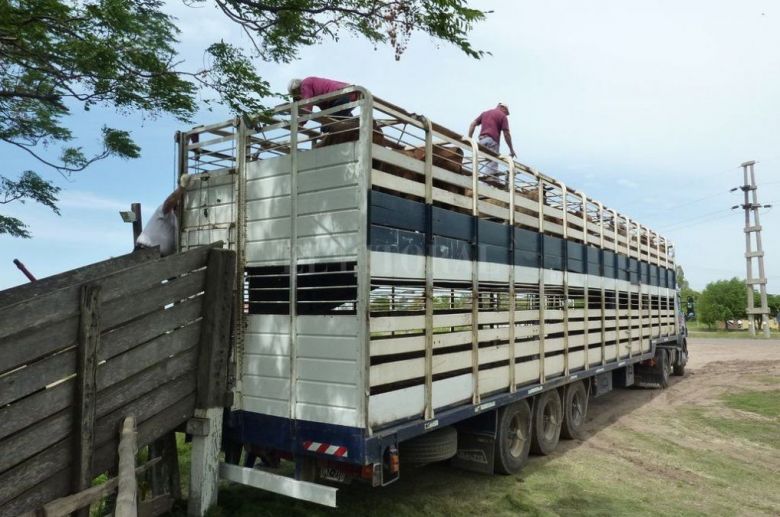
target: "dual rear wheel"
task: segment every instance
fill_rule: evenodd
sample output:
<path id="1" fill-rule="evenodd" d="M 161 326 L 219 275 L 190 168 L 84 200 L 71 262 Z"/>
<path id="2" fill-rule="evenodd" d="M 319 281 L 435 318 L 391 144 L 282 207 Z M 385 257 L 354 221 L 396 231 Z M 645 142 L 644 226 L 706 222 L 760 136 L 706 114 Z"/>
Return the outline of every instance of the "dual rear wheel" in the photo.
<path id="1" fill-rule="evenodd" d="M 559 390 L 551 390 L 537 396 L 532 412 L 526 399 L 498 409 L 498 424 L 494 463 L 494 471 L 503 474 L 513 474 L 519 472 L 525 464 L 530 452 L 541 455 L 548 455 L 554 451 L 561 436 L 568 439 L 578 439 L 582 437 L 584 424 L 588 406 L 588 394 L 583 382 L 578 382 L 565 386 L 562 399 Z"/>

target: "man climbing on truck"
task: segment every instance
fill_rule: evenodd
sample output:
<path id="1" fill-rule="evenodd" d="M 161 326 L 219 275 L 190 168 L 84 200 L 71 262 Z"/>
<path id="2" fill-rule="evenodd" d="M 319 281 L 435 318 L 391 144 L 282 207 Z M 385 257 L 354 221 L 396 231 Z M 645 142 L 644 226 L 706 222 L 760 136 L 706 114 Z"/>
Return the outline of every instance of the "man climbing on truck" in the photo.
<path id="1" fill-rule="evenodd" d="M 500 134 L 503 133 L 505 141 L 509 148 L 511 157 L 515 158 L 516 154 L 513 147 L 508 120 L 509 110 L 508 105 L 499 102 L 495 108 L 485 111 L 478 116 L 471 124 L 468 131 L 468 136 L 471 138 L 478 124 L 480 128 L 479 144 L 498 154 L 500 147 Z M 489 172 L 494 173 L 497 171 L 497 163 L 491 161 L 487 166 Z"/>
<path id="2" fill-rule="evenodd" d="M 292 79 L 288 86 L 288 90 L 294 101 L 298 101 L 312 98 L 334 92 L 349 86 L 347 83 L 324 78 L 310 76 L 303 79 Z M 350 103 L 356 99 L 356 95 L 354 94 L 348 94 L 316 103 L 314 105 L 323 110 Z M 331 114 L 336 117 L 352 117 L 352 108 L 348 108 Z M 301 110 L 310 114 L 311 109 L 302 105 Z"/>

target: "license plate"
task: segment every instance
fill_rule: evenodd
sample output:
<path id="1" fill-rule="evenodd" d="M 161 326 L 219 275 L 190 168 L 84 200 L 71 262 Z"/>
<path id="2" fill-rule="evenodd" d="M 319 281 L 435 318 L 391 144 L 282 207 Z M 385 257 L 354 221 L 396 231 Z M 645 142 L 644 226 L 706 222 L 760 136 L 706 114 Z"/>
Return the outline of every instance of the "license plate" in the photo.
<path id="1" fill-rule="evenodd" d="M 331 467 L 321 467 L 321 478 L 326 480 L 331 481 L 342 483 L 346 483 L 346 473 L 339 469 Z"/>

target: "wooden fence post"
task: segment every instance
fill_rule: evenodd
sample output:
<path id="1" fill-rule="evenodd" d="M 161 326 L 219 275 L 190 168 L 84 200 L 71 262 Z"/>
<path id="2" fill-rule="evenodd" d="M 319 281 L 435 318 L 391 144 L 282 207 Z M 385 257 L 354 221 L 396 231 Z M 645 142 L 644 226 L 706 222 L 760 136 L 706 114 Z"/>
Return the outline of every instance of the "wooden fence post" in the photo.
<path id="1" fill-rule="evenodd" d="M 228 391 L 228 363 L 230 348 L 231 315 L 236 269 L 236 255 L 234 251 L 213 248 L 209 254 L 208 261 L 197 376 L 197 393 L 195 415 L 187 424 L 187 432 L 193 435 L 188 510 L 189 516 L 203 516 L 209 508 L 216 503 L 219 477 L 218 470 L 218 461 L 221 445 L 223 409 Z"/>
<path id="2" fill-rule="evenodd" d="M 114 515 L 117 517 L 137 517 L 137 484 L 135 470 L 135 458 L 137 450 L 135 420 L 134 416 L 128 416 L 124 420 L 120 436 L 118 451 L 119 460 L 118 465 L 118 489 L 117 500 Z"/>
<path id="3" fill-rule="evenodd" d="M 78 353 L 74 428 L 75 446 L 72 492 L 79 492 L 91 486 L 92 474 L 92 462 L 94 443 L 94 429 L 96 410 L 96 393 L 97 353 L 100 336 L 100 285 L 86 285 L 81 288 L 80 303 L 80 313 L 77 340 Z M 77 511 L 78 517 L 89 517 L 89 507 Z"/>

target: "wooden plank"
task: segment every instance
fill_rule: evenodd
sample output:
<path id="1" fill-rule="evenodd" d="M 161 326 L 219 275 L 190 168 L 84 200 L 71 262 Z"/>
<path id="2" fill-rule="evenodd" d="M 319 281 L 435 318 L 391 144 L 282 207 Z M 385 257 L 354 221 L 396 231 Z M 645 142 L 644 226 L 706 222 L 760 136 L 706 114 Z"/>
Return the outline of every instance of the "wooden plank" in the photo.
<path id="1" fill-rule="evenodd" d="M 0 442 L 0 473 L 9 469 L 68 436 L 73 426 L 74 419 L 71 407 L 48 417 L 27 431 L 13 435 L 9 438 Z"/>
<path id="2" fill-rule="evenodd" d="M 200 270 L 180 277 L 168 282 L 158 284 L 145 291 L 137 293 L 130 297 L 116 299 L 104 304 L 103 315 L 104 328 L 108 330 L 155 312 L 172 303 L 178 303 L 202 292 L 205 285 L 206 271 Z M 165 317 L 162 317 L 164 326 Z"/>
<path id="3" fill-rule="evenodd" d="M 77 353 L 75 347 L 0 377 L 0 406 L 10 403 L 41 389 L 57 381 L 63 380 L 76 372 Z M 129 352 L 118 356 L 130 373 L 123 375 L 121 371 L 106 372 L 107 368 L 101 365 L 98 372 L 98 385 L 101 390 L 107 381 L 103 378 L 109 375 L 115 382 L 151 366 L 164 357 L 183 351 L 187 346 L 183 347 L 178 337 L 190 341 L 186 345 L 191 346 L 197 342 L 197 338 L 193 338 L 192 333 L 197 331 L 191 327 L 199 327 L 199 321 L 187 326 L 162 335 L 137 347 Z M 112 351 L 112 346 L 106 346 L 98 352 L 98 360 L 103 362 Z"/>
<path id="4" fill-rule="evenodd" d="M 24 332 L 0 339 L 0 356 L 4 359 L 0 366 L 0 373 L 13 369 L 42 357 L 56 352 L 71 346 L 75 345 L 78 325 L 78 314 L 49 325 L 35 327 L 28 329 Z"/>
<path id="5" fill-rule="evenodd" d="M 160 386 L 141 397 L 129 403 L 98 419 L 95 426 L 95 443 L 99 445 L 114 439 L 116 432 L 126 415 L 133 414 L 140 421 L 148 419 L 177 401 L 195 392 L 195 376 L 193 372 Z"/>
<path id="6" fill-rule="evenodd" d="M 156 495 L 169 494 L 176 500 L 181 499 L 181 488 L 177 446 L 175 432 L 170 432 L 150 444 L 149 451 L 150 458 L 162 460 L 154 469 L 150 470 L 148 478 L 151 486 L 152 494 Z"/>
<path id="7" fill-rule="evenodd" d="M 156 247 L 137 250 L 132 253 L 109 259 L 40 279 L 33 283 L 29 283 L 5 290 L 0 291 L 0 308 L 4 308 L 19 302 L 26 301 L 39 296 L 48 294 L 55 290 L 89 281 L 113 272 L 130 267 L 159 258 L 159 251 Z"/>
<path id="8" fill-rule="evenodd" d="M 111 438 L 113 431 L 127 412 L 132 412 L 142 417 L 147 417 L 195 390 L 194 353 L 190 360 L 185 360 L 191 368 L 182 375 L 166 383 L 160 380 L 156 384 L 137 385 L 137 381 L 146 379 L 140 376 L 136 378 L 136 386 L 121 385 L 106 397 L 100 399 L 98 419 L 92 434 L 94 443 L 99 443 Z M 16 434 L 0 444 L 0 472 L 3 472 L 66 438 L 71 430 L 78 427 L 73 425 L 73 413 L 67 409 L 39 423 L 28 431 Z M 141 397 L 129 398 L 141 390 Z M 86 475 L 91 482 L 91 469 Z M 130 395 L 119 390 L 126 388 Z M 77 431 L 72 438 L 79 437 Z M 183 360 L 179 355 L 177 363 Z M 78 455 L 78 447 L 73 452 Z M 72 491 L 79 491 L 84 489 L 72 489 Z"/>
<path id="9" fill-rule="evenodd" d="M 117 502 L 115 508 L 115 517 L 137 517 L 137 482 L 135 474 L 135 457 L 137 450 L 135 423 L 135 417 L 131 415 L 125 418 L 121 430 L 118 451 L 119 458 L 118 473 L 118 489 Z"/>
<path id="10" fill-rule="evenodd" d="M 97 354 L 100 338 L 100 286 L 93 284 L 82 286 L 79 324 L 77 340 L 77 366 L 75 412 L 73 435 L 75 448 L 73 470 L 72 491 L 79 492 L 91 486 L 91 467 L 94 442 L 94 433 L 97 387 L 96 382 L 97 362 Z M 89 509 L 78 511 L 79 517 L 88 517 Z"/>
<path id="11" fill-rule="evenodd" d="M 44 505 L 41 509 L 41 513 L 46 517 L 65 517 L 76 510 L 96 502 L 116 490 L 118 483 L 118 477 L 111 477 L 102 484 L 93 486 L 76 494 L 74 494 L 54 500 Z M 160 459 L 155 458 L 140 466 L 135 469 L 135 475 L 138 476 L 144 474 L 149 469 L 159 463 Z"/>
<path id="12" fill-rule="evenodd" d="M 158 387 L 153 393 L 125 406 L 129 410 L 136 410 L 136 416 L 139 422 L 139 446 L 144 446 L 180 425 L 192 416 L 194 410 L 195 392 L 194 376 L 184 379 L 180 379 Z M 52 474 L 64 469 L 67 482 L 60 493 L 53 495 L 47 491 L 48 497 L 43 499 L 33 498 L 39 504 L 60 496 L 69 492 L 72 472 L 68 467 L 72 460 L 73 450 L 72 441 L 67 437 L 23 462 L 0 474 L 0 515 L 5 515 L 3 503 L 18 496 L 38 484 L 47 485 Z M 97 420 L 96 426 L 92 476 L 105 472 L 116 464 L 118 438 L 115 432 L 124 415 L 121 408 Z"/>
<path id="13" fill-rule="evenodd" d="M 124 329 L 124 336 L 137 343 L 143 341 L 143 337 L 150 336 L 158 329 L 160 334 L 174 327 L 182 321 L 173 314 L 160 310 L 165 306 L 184 297 L 185 302 L 193 301 L 185 298 L 202 290 L 205 283 L 205 271 L 199 271 L 171 282 L 160 284 L 145 292 L 137 295 L 134 300 L 119 299 L 103 306 L 103 314 L 104 328 L 116 325 L 142 315 L 148 319 L 144 321 L 134 321 L 132 328 Z M 66 348 L 75 344 L 78 316 L 74 316 L 47 326 L 33 328 L 23 333 L 10 336 L 0 340 L 0 355 L 4 360 L 1 369 L 9 370 Z M 197 308 L 188 305 L 188 316 L 195 320 L 194 312 L 200 312 L 200 300 Z M 126 343 L 122 345 L 117 344 L 117 350 L 113 355 L 129 348 Z M 172 309 L 179 309 L 179 303 Z"/>
<path id="14" fill-rule="evenodd" d="M 200 332 L 200 322 L 196 322 L 167 334 L 166 334 L 132 349 L 128 352 L 112 358 L 98 368 L 97 383 L 100 390 L 153 366 L 171 355 L 175 355 L 190 349 L 197 345 Z"/>
<path id="15" fill-rule="evenodd" d="M 164 494 L 151 498 L 151 499 L 139 502 L 138 509 L 138 517 L 154 517 L 165 514 L 170 512 L 176 499 L 170 495 Z"/>
<path id="16" fill-rule="evenodd" d="M 113 300 L 144 291 L 181 274 L 199 269 L 204 266 L 210 249 L 221 246 L 221 241 L 211 245 L 193 249 L 184 253 L 176 254 L 116 272 L 100 279 L 102 291 L 101 301 L 104 305 Z M 80 286 L 70 286 L 0 310 L 0 319 L 10 323 L 0 326 L 0 338 L 15 334 L 31 327 L 40 326 L 70 317 L 78 313 L 78 299 Z"/>
<path id="17" fill-rule="evenodd" d="M 133 400 L 147 392 L 154 385 L 168 382 L 188 371 L 194 371 L 196 364 L 196 348 L 192 349 L 156 364 L 152 367 L 111 386 L 103 386 L 103 391 L 99 392 L 97 403 L 97 416 L 103 415 L 129 400 Z M 72 405 L 75 380 L 72 378 L 53 387 L 43 390 L 10 405 L 0 408 L 0 440 L 20 430 L 44 419 Z M 4 449 L 0 444 L 0 452 Z"/>
<path id="18" fill-rule="evenodd" d="M 138 446 L 143 447 L 167 433 L 172 431 L 188 420 L 194 415 L 196 395 L 195 391 L 160 411 L 155 415 L 138 425 Z M 118 438 L 113 435 L 111 441 L 101 445 L 95 455 L 93 475 L 97 475 L 110 469 L 116 462 L 117 457 L 116 450 Z"/>
<path id="19" fill-rule="evenodd" d="M 198 392 L 197 403 L 199 408 L 223 407 L 225 402 L 228 389 L 227 369 L 230 349 L 233 293 L 236 267 L 236 253 L 230 250 L 212 249 L 209 254 L 205 293 L 203 320 L 201 326 L 199 361 L 198 368 Z"/>

